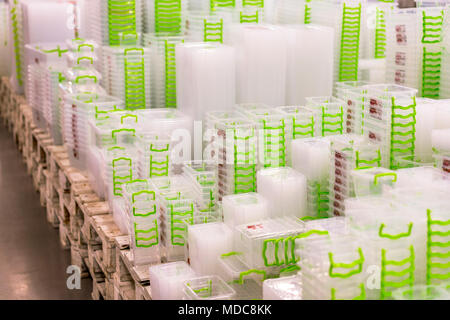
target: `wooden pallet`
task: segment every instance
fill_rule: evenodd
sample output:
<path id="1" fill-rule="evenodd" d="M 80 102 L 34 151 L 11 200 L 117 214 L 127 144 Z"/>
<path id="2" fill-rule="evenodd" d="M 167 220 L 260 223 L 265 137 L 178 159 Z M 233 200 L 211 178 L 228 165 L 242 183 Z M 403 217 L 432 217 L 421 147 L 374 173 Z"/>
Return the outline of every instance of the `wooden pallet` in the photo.
<path id="1" fill-rule="evenodd" d="M 149 272 L 149 268 L 152 264 L 135 265 L 133 259 L 129 246 L 129 236 L 123 236 L 119 237 L 116 237 L 116 276 L 120 281 L 125 282 L 127 281 L 132 282 L 132 286 L 135 291 L 135 300 L 151 300 L 151 294 Z"/>

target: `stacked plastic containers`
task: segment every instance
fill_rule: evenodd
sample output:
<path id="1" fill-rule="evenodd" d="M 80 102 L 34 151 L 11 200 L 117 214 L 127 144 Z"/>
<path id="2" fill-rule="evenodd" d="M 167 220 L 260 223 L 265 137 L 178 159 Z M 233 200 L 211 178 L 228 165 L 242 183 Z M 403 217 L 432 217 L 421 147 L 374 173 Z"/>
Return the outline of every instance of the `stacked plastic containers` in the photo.
<path id="1" fill-rule="evenodd" d="M 13 63 L 11 73 L 11 82 L 15 88 L 18 93 L 22 93 L 24 82 L 25 84 L 26 78 L 27 70 L 25 62 L 25 51 L 23 35 L 23 25 L 22 6 L 20 2 L 14 2 L 9 4 L 9 14 L 10 30 L 11 30 L 9 39 L 7 40 L 11 41 L 13 48 Z"/>
<path id="2" fill-rule="evenodd" d="M 194 120 L 201 121 L 208 111 L 219 111 L 231 110 L 235 103 L 235 49 L 230 46 L 214 43 L 188 43 L 176 45 L 176 90 L 177 108 L 188 115 Z"/>
<path id="3" fill-rule="evenodd" d="M 313 138 L 297 139 L 292 141 L 292 167 L 307 177 L 307 208 L 308 216 L 319 218 L 328 217 L 329 209 L 329 178 L 331 162 L 331 156 L 330 141 L 327 137 L 321 138 Z"/>
<path id="4" fill-rule="evenodd" d="M 257 222 L 240 225 L 235 228 L 237 243 L 236 251 L 243 252 L 242 259 L 249 268 L 258 270 L 267 276 L 272 275 L 278 275 L 281 269 L 294 265 L 298 262 L 298 258 L 295 252 L 295 240 L 306 230 L 303 222 L 295 218 L 289 217 L 278 218 L 262 220 Z"/>
<path id="5" fill-rule="evenodd" d="M 222 254 L 227 254 L 233 250 L 233 234 L 232 229 L 222 222 L 213 222 L 209 223 L 197 223 L 188 226 L 189 261 L 191 266 L 196 273 L 200 275 L 214 275 L 218 274 L 219 258 Z"/>
<path id="6" fill-rule="evenodd" d="M 135 265 L 150 264 L 159 264 L 161 260 L 160 238 L 159 233 L 158 213 L 159 209 L 156 194 L 150 181 L 146 180 L 135 180 L 127 183 L 123 186 L 125 209 L 128 214 L 129 221 L 128 226 L 132 259 Z"/>
<path id="7" fill-rule="evenodd" d="M 124 34 L 138 34 L 142 33 L 143 27 L 143 5 L 142 0 L 131 1 L 125 0 L 94 0 L 90 1 L 87 1 L 85 6 L 88 30 L 90 31 L 90 38 L 103 45 L 117 46 L 121 44 L 121 39 Z"/>
<path id="8" fill-rule="evenodd" d="M 331 143 L 330 189 L 330 215 L 341 216 L 345 215 L 345 208 L 344 201 L 346 198 L 354 196 L 354 188 L 351 174 L 353 169 L 362 169 L 370 167 L 380 167 L 382 162 L 380 145 L 375 144 L 368 141 L 361 136 L 349 134 L 340 136 L 330 137 Z"/>
<path id="9" fill-rule="evenodd" d="M 358 69 L 360 53 L 360 33 L 361 29 L 362 13 L 366 4 L 366 0 L 327 0 L 323 1 L 312 1 L 309 3 L 310 9 L 310 23 L 317 24 L 333 27 L 335 31 L 334 40 L 335 49 L 334 68 L 334 82 L 343 81 L 353 81 L 358 80 Z"/>
<path id="10" fill-rule="evenodd" d="M 442 34 L 444 14 L 442 7 L 426 7 L 428 8 L 406 9 L 397 9 L 390 11 L 386 24 L 387 32 L 387 45 L 386 49 L 387 69 L 387 75 L 386 79 L 388 82 L 419 89 L 419 96 L 433 98 L 439 98 L 440 87 L 441 85 L 440 77 L 442 54 Z"/>
<path id="11" fill-rule="evenodd" d="M 305 105 L 307 96 L 328 96 L 332 95 L 333 87 L 334 39 L 334 32 L 332 28 L 326 26 L 312 25 L 290 25 L 285 28 L 287 43 L 287 48 L 286 103 L 288 105 Z M 303 45 L 308 42 L 308 46 Z"/>
<path id="12" fill-rule="evenodd" d="M 310 138 L 315 136 L 315 123 L 314 112 L 311 110 L 301 106 L 284 106 L 276 108 L 284 115 L 285 126 L 286 146 L 286 155 L 287 165 L 292 166 L 292 140 L 306 138 Z"/>
<path id="13" fill-rule="evenodd" d="M 275 108 L 271 108 L 263 104 L 241 104 L 236 106 L 236 111 L 242 113 L 246 118 L 255 123 L 258 142 L 258 168 L 281 167 L 286 166 L 286 123 L 284 114 Z"/>
<path id="14" fill-rule="evenodd" d="M 243 118 L 235 117 L 237 118 L 224 119 L 216 120 L 212 127 L 218 140 L 213 141 L 213 149 L 217 151 L 219 201 L 221 201 L 223 196 L 232 194 L 252 192 L 256 191 L 257 151 L 257 139 L 255 123 Z"/>
<path id="15" fill-rule="evenodd" d="M 189 225 L 194 223 L 194 218 L 197 214 L 194 197 L 191 191 L 189 184 L 183 176 L 171 176 L 151 179 L 153 185 L 157 194 L 157 199 L 159 206 L 159 211 L 158 216 L 160 224 L 160 237 L 161 245 L 164 249 L 167 262 L 185 260 L 187 239 L 187 230 Z"/>
<path id="16" fill-rule="evenodd" d="M 237 103 L 262 103 L 273 107 L 278 106 L 286 105 L 287 45 L 285 29 L 279 26 L 260 24 L 256 25 L 252 24 L 237 24 L 232 26 L 229 44 L 236 48 L 236 73 Z"/>
<path id="17" fill-rule="evenodd" d="M 215 162 L 211 161 L 188 161 L 184 163 L 183 170 L 184 175 L 192 187 L 195 199 L 195 204 L 201 216 L 202 214 L 207 222 L 209 218 L 214 218 L 218 213 L 218 190 L 217 167 Z"/>
<path id="18" fill-rule="evenodd" d="M 322 97 L 306 97 L 306 107 L 312 111 L 314 115 L 315 128 L 315 136 L 322 136 L 322 137 L 342 134 L 346 132 L 346 127 L 347 109 L 344 101 L 332 96 L 326 96 Z"/>
<path id="19" fill-rule="evenodd" d="M 168 33 L 180 35 L 183 33 L 186 25 L 186 17 L 188 2 L 188 0 L 154 0 L 150 1 L 144 1 L 144 33 Z"/>
<path id="20" fill-rule="evenodd" d="M 150 48 L 151 61 L 151 72 L 150 76 L 151 94 L 151 104 L 153 108 L 161 108 L 168 107 L 173 108 L 177 106 L 176 87 L 176 68 L 175 45 L 184 41 L 184 37 L 175 34 L 163 33 L 154 33 L 152 34 L 144 34 L 144 46 Z"/>
<path id="21" fill-rule="evenodd" d="M 303 299 L 310 300 L 364 300 L 367 298 L 366 291 L 366 279 L 367 275 L 364 271 L 365 261 L 365 256 L 358 240 L 355 236 L 347 235 L 337 235 L 333 237 L 324 235 L 297 240 L 299 249 L 300 260 L 299 265 L 301 268 L 302 293 Z"/>
<path id="22" fill-rule="evenodd" d="M 66 95 L 64 104 L 63 123 L 63 132 L 64 142 L 68 152 L 71 163 L 78 168 L 82 169 L 86 169 L 86 156 L 90 141 L 90 134 L 89 121 L 95 121 L 94 119 L 101 111 L 106 112 L 122 107 L 122 103 L 119 99 L 109 96 L 100 95 L 95 93 L 87 93 L 83 94 L 74 94 Z"/>
<path id="23" fill-rule="evenodd" d="M 217 12 L 203 11 L 191 11 L 187 14 L 186 21 L 186 39 L 191 42 L 213 42 L 224 43 L 224 40 L 229 37 L 229 29 L 232 22 L 232 11 L 228 10 L 224 11 L 222 10 Z"/>
<path id="24" fill-rule="evenodd" d="M 222 205 L 224 222 L 231 228 L 240 225 L 260 221 L 269 218 L 270 210 L 268 201 L 258 193 L 250 192 L 247 193 L 223 196 Z"/>
<path id="25" fill-rule="evenodd" d="M 302 300 L 302 289 L 301 278 L 296 275 L 293 276 L 283 277 L 272 279 L 265 280 L 263 283 L 263 300 Z"/>
<path id="26" fill-rule="evenodd" d="M 202 277 L 194 278 L 188 280 L 184 282 L 183 291 L 183 300 L 231 300 L 236 294 L 235 290 L 230 287 L 224 280 L 217 276 L 206 276 Z"/>
<path id="27" fill-rule="evenodd" d="M 138 142 L 140 142 L 139 151 L 143 157 L 140 164 L 142 177 L 155 177 L 163 175 L 167 175 L 165 169 L 168 168 L 170 172 L 181 173 L 181 168 L 184 162 L 191 159 L 192 120 L 185 114 L 176 109 L 168 108 L 154 108 L 156 109 L 137 110 L 136 113 L 141 120 L 140 125 L 137 131 L 138 137 Z"/>
<path id="28" fill-rule="evenodd" d="M 58 81 L 61 73 L 57 71 L 62 71 L 65 66 L 64 54 L 67 50 L 65 45 L 60 43 L 38 43 L 25 46 L 26 56 L 28 62 L 27 73 L 27 77 L 25 85 L 25 91 L 28 102 L 32 109 L 34 122 L 39 127 L 46 130 L 52 127 L 51 117 L 53 100 L 49 93 L 50 89 L 56 89 L 57 92 Z"/>
<path id="29" fill-rule="evenodd" d="M 111 47 L 105 46 L 102 48 L 103 60 L 103 65 L 102 74 L 104 79 L 103 84 L 108 93 L 123 100 L 127 109 L 132 110 L 146 108 L 150 108 L 151 104 L 150 75 L 150 49 L 137 46 L 119 46 Z"/>
<path id="30" fill-rule="evenodd" d="M 283 24 L 303 24 L 307 22 L 305 22 L 306 6 L 306 0 L 279 0 L 276 4 L 275 15 L 275 19 L 276 23 Z"/>
<path id="31" fill-rule="evenodd" d="M 10 57 L 11 45 L 9 39 L 9 32 L 10 28 L 8 22 L 8 12 L 9 7 L 6 2 L 0 2 L 0 20 L 4 22 L 0 26 L 0 76 L 6 76 L 11 73 L 10 66 L 6 61 L 11 61 Z"/>
<path id="32" fill-rule="evenodd" d="M 437 167 L 445 173 L 450 175 L 450 143 L 449 145 L 450 137 L 450 129 L 436 129 L 432 131 L 432 140 L 433 156 L 437 161 Z"/>
<path id="33" fill-rule="evenodd" d="M 258 193 L 267 199 L 270 207 L 269 211 L 271 217 L 294 217 L 301 218 L 307 215 L 307 180 L 304 175 L 289 167 L 284 167 L 280 168 L 272 168 L 259 170 L 257 174 L 257 187 Z"/>
<path id="34" fill-rule="evenodd" d="M 368 85 L 370 83 L 363 81 L 346 81 L 336 83 L 336 97 L 344 101 L 346 105 L 346 132 L 348 133 L 363 134 L 364 106 L 364 102 L 366 90 L 365 85 Z"/>
<path id="35" fill-rule="evenodd" d="M 416 89 L 409 88 L 396 85 L 389 85 L 381 84 L 367 86 L 367 95 L 365 100 L 364 115 L 364 135 L 371 141 L 381 145 L 382 166 L 387 168 L 394 169 L 398 168 L 397 158 L 404 156 L 414 156 L 415 144 L 416 104 Z"/>
<path id="36" fill-rule="evenodd" d="M 151 266 L 149 269 L 149 275 L 152 286 L 152 300 L 179 300 L 183 298 L 183 294 L 184 282 L 192 278 L 197 277 L 195 273 L 187 263 L 183 261 L 162 264 Z"/>
<path id="37" fill-rule="evenodd" d="M 424 248 L 425 233 L 422 231 L 422 239 L 417 238 L 419 225 L 415 225 L 418 217 L 414 217 L 414 212 L 405 215 L 406 208 L 399 208 L 385 197 L 378 197 L 371 196 L 352 199 L 346 212 L 351 222 L 352 228 L 356 231 L 365 255 L 365 260 L 368 266 L 375 266 L 381 269 L 380 277 L 375 284 L 368 288 L 367 296 L 372 299 L 389 299 L 393 290 L 397 288 L 413 288 L 415 281 L 416 275 L 420 269 L 416 262 L 425 257 L 419 253 L 415 245 L 420 245 Z M 379 212 L 375 216 L 373 212 Z"/>

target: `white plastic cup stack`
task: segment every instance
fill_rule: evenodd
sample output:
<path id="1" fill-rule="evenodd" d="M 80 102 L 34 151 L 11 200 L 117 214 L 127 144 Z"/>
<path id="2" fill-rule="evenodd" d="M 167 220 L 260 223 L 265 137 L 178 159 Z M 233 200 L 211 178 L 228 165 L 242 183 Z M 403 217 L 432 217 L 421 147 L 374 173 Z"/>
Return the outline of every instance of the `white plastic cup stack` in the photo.
<path id="1" fill-rule="evenodd" d="M 236 73 L 237 103 L 263 103 L 273 107 L 278 106 L 286 105 L 286 85 L 287 63 L 287 45 L 286 30 L 279 26 L 260 24 L 256 25 L 250 24 L 236 24 L 232 26 L 229 44 L 236 48 Z"/>
<path id="2" fill-rule="evenodd" d="M 289 167 L 285 167 L 281 168 L 272 168 L 259 170 L 257 176 L 257 192 L 267 199 L 269 204 L 270 210 L 269 210 L 271 218 L 280 217 L 294 217 L 301 218 L 307 215 L 307 179 L 303 174 Z"/>

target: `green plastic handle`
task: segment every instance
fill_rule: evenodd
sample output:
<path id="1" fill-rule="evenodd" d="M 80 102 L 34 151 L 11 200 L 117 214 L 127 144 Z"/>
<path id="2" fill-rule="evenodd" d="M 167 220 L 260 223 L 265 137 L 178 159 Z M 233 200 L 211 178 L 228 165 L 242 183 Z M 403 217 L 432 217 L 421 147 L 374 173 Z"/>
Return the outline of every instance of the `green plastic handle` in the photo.
<path id="1" fill-rule="evenodd" d="M 151 195 L 153 196 L 153 200 L 155 200 L 155 192 L 153 191 L 145 190 L 141 190 L 141 191 L 133 193 L 132 196 L 132 200 L 133 204 L 135 202 L 135 198 L 140 195 L 144 194 Z"/>
<path id="2" fill-rule="evenodd" d="M 78 85 L 80 79 L 90 79 L 94 80 L 94 83 L 97 83 L 97 78 L 96 76 L 86 75 L 82 75 L 84 76 L 80 76 L 76 77 L 75 81 Z"/>
<path id="3" fill-rule="evenodd" d="M 362 269 L 364 261 L 364 256 L 361 248 L 358 248 L 358 251 L 360 258 L 350 263 L 335 263 L 333 260 L 333 253 L 329 252 L 330 267 L 329 268 L 329 276 L 333 278 L 348 278 L 353 275 L 362 272 Z M 343 268 L 350 269 L 356 267 L 354 266 L 358 266 L 358 268 L 354 270 L 352 270 L 346 273 L 337 273 L 333 272 L 334 267 L 335 268 Z"/>
<path id="4" fill-rule="evenodd" d="M 121 124 L 123 124 L 123 120 L 130 117 L 134 118 L 136 123 L 138 122 L 138 118 L 137 115 L 127 114 L 121 117 Z"/>
<path id="5" fill-rule="evenodd" d="M 144 52 L 144 49 L 142 48 L 128 48 L 124 50 L 124 54 L 126 55 L 130 52 L 135 51 L 140 52 L 143 56 Z"/>
<path id="6" fill-rule="evenodd" d="M 94 53 L 94 46 L 91 44 L 80 44 L 78 47 L 77 51 L 80 52 L 81 50 L 81 48 L 86 47 L 90 48 L 92 53 L 93 51 Z"/>
<path id="7" fill-rule="evenodd" d="M 134 136 L 135 134 L 135 129 L 131 129 L 124 128 L 120 129 L 116 129 L 112 130 L 112 137 L 113 139 L 117 138 L 115 137 L 116 133 L 121 132 L 132 132 Z"/>
<path id="8" fill-rule="evenodd" d="M 379 231 L 379 236 L 383 238 L 387 238 L 392 240 L 396 240 L 402 238 L 410 236 L 412 231 L 413 224 L 411 221 L 408 226 L 408 231 L 404 233 L 400 233 L 396 235 L 392 235 L 384 233 L 383 234 L 383 230 L 385 226 L 385 224 L 381 224 Z"/>
<path id="9" fill-rule="evenodd" d="M 85 56 L 83 57 L 79 57 L 77 60 L 77 64 L 80 64 L 80 61 L 85 60 L 87 60 L 91 62 L 92 65 L 93 63 L 93 59 L 94 58 Z"/>
<path id="10" fill-rule="evenodd" d="M 240 255 L 243 253 L 241 252 L 232 251 L 221 255 L 222 259 L 224 257 L 227 257 L 235 255 Z"/>
<path id="11" fill-rule="evenodd" d="M 374 185 L 377 185 L 378 183 L 378 178 L 386 176 L 392 176 L 393 178 L 393 180 L 391 181 L 396 182 L 397 180 L 397 174 L 393 172 L 386 172 L 388 173 L 384 173 L 376 174 L 374 177 Z"/>
<path id="12" fill-rule="evenodd" d="M 240 273 L 239 280 L 239 284 L 241 284 L 241 286 L 244 282 L 244 277 L 249 275 L 252 274 L 261 274 L 263 277 L 263 282 L 266 278 L 266 272 L 265 270 L 251 269 Z"/>
<path id="13" fill-rule="evenodd" d="M 130 31 L 126 31 L 128 32 L 123 32 L 122 35 L 122 40 L 125 40 L 125 36 L 129 35 L 133 35 L 133 37 L 136 41 L 138 38 L 138 34 L 136 32 Z"/>

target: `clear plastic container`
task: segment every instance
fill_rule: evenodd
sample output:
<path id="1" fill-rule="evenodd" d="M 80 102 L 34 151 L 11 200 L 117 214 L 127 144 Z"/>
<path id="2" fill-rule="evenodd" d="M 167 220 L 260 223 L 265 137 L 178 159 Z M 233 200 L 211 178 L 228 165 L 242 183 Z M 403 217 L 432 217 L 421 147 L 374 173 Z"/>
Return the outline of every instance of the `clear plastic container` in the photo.
<path id="1" fill-rule="evenodd" d="M 226 283 L 218 276 L 203 276 L 205 277 L 193 278 L 188 280 L 184 282 L 184 300 L 231 300 L 235 296 L 236 292 Z"/>
<path id="2" fill-rule="evenodd" d="M 149 267 L 149 273 L 152 291 L 152 300 L 179 300 L 183 298 L 183 287 L 185 281 L 196 276 L 195 272 L 192 269 L 186 262 L 182 261 L 167 263 Z"/>

